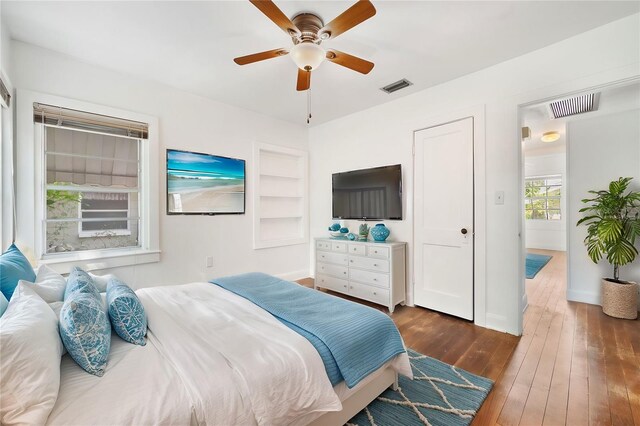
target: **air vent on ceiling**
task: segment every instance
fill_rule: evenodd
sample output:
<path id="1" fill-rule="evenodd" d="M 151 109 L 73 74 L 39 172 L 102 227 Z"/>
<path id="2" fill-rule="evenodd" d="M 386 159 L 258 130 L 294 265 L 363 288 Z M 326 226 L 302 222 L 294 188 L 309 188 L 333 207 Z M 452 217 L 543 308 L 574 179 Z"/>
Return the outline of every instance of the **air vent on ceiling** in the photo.
<path id="1" fill-rule="evenodd" d="M 548 106 L 551 119 L 556 119 L 584 113 L 597 110 L 597 105 L 599 93 L 590 93 L 574 97 L 551 102 Z"/>
<path id="2" fill-rule="evenodd" d="M 413 85 L 414 84 L 406 79 L 402 79 L 398 81 L 390 84 L 381 88 L 381 90 L 389 94 Z"/>

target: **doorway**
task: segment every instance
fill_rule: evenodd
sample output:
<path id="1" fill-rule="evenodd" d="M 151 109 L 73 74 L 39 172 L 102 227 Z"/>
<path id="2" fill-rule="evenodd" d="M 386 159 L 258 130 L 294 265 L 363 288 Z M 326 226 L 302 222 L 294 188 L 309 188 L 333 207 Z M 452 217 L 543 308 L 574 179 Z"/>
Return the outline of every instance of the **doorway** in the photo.
<path id="1" fill-rule="evenodd" d="M 640 189 L 640 82 L 633 80 L 594 88 L 521 107 L 519 113 L 522 132 L 522 225 L 525 253 L 525 297 L 528 305 L 549 307 L 556 299 L 559 304 L 568 301 L 600 304 L 600 279 L 610 275 L 609 266 L 605 261 L 595 265 L 589 258 L 583 242 L 587 228 L 575 225 L 583 215 L 579 210 L 586 205 L 581 201 L 590 196 L 588 191 L 607 189 L 610 182 L 621 177 L 633 177 L 631 189 Z M 628 267 L 627 280 L 640 279 L 640 266 Z"/>
<path id="2" fill-rule="evenodd" d="M 414 299 L 416 305 L 470 320 L 474 320 L 474 120 L 470 117 L 416 131 L 414 137 L 415 156 L 414 161 L 415 178 L 414 201 L 414 272 L 415 276 Z"/>

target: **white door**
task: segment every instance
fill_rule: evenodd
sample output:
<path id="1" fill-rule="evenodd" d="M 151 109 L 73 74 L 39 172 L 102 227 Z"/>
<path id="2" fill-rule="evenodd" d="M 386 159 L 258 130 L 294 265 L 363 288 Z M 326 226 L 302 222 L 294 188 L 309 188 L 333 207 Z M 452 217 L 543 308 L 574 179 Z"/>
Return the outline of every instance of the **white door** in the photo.
<path id="1" fill-rule="evenodd" d="M 415 148 L 415 191 L 414 266 L 415 278 L 414 297 L 416 305 L 471 320 L 473 316 L 474 285 L 473 280 L 473 257 L 474 247 L 473 230 L 474 208 L 473 118 L 465 119 L 415 132 L 414 138 Z"/>

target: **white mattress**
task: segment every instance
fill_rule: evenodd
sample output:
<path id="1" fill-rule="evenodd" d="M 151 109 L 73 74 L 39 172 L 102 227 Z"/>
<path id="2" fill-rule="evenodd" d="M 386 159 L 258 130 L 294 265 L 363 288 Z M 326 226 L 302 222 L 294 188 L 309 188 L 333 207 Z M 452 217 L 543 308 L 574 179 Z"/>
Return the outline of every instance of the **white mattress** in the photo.
<path id="1" fill-rule="evenodd" d="M 185 285 L 148 288 L 137 292 L 147 311 L 149 326 L 148 341 L 145 347 L 133 345 L 113 335 L 112 346 L 105 375 L 100 378 L 86 373 L 67 355 L 62 359 L 60 394 L 47 424 L 216 424 L 235 425 L 268 424 L 303 424 L 327 411 L 341 410 L 341 401 L 347 398 L 376 376 L 376 371 L 353 389 L 348 389 L 343 382 L 332 388 L 319 355 L 313 346 L 304 338 L 283 325 L 267 312 L 247 300 L 221 288 L 207 283 L 194 283 Z M 397 371 L 403 372 L 409 364 L 404 353 L 390 362 Z"/>

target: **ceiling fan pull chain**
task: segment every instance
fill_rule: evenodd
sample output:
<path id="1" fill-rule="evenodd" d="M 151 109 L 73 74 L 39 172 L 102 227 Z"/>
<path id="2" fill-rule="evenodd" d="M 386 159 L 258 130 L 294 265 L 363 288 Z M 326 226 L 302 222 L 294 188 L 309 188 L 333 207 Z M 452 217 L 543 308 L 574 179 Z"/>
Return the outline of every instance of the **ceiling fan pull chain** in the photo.
<path id="1" fill-rule="evenodd" d="M 311 109 L 311 91 L 310 87 L 307 91 L 307 124 L 310 124 L 310 119 L 312 118 Z"/>

